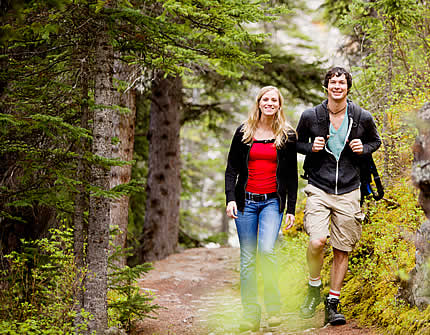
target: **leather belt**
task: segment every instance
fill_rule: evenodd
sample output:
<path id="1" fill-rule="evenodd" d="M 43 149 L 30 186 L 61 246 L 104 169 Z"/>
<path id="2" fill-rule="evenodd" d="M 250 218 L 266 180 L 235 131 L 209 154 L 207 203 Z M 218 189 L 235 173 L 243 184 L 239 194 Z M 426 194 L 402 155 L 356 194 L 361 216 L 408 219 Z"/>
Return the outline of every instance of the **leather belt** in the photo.
<path id="1" fill-rule="evenodd" d="M 257 202 L 263 201 L 277 197 L 277 193 L 276 192 L 264 194 L 259 194 L 247 192 L 245 193 L 245 197 L 247 200 L 251 200 Z"/>

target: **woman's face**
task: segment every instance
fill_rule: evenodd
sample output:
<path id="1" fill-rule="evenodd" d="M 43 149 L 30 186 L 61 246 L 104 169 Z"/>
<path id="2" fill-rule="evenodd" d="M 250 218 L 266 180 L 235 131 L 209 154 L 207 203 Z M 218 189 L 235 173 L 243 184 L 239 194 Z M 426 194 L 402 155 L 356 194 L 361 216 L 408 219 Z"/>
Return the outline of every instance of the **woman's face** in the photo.
<path id="1" fill-rule="evenodd" d="M 278 94 L 275 90 L 271 90 L 267 92 L 261 97 L 259 104 L 259 108 L 261 112 L 261 116 L 264 117 L 274 117 L 278 111 L 280 107 L 280 103 Z"/>

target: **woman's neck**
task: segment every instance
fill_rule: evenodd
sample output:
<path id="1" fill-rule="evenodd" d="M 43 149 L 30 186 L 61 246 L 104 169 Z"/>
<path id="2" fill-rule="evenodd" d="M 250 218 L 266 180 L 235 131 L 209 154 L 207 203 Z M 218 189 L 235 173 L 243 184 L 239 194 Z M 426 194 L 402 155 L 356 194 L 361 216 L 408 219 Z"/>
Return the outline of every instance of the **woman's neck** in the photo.
<path id="1" fill-rule="evenodd" d="M 254 139 L 259 140 L 266 140 L 273 139 L 274 137 L 274 133 L 272 127 L 272 119 L 268 118 L 261 118 L 257 125 L 257 127 L 254 134 Z"/>
<path id="2" fill-rule="evenodd" d="M 259 128 L 263 130 L 272 130 L 272 128 L 273 118 L 263 117 L 261 117 L 258 123 L 257 128 Z"/>

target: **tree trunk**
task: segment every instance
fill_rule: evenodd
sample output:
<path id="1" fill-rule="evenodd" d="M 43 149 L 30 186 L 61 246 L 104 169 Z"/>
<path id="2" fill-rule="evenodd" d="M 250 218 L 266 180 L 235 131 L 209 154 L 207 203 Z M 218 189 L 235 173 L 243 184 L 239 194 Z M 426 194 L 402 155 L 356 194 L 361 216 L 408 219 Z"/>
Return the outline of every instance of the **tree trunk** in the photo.
<path id="1" fill-rule="evenodd" d="M 86 189 L 86 185 L 83 183 L 77 186 L 78 191 L 75 197 L 75 207 L 73 219 L 74 233 L 74 251 L 76 266 L 80 269 L 84 269 L 85 263 L 84 250 L 87 234 L 87 226 L 85 218 L 85 212 L 87 211 L 89 204 L 89 195 Z M 88 66 L 87 62 L 82 62 L 81 86 L 82 88 L 82 102 L 81 107 L 82 111 L 81 116 L 81 127 L 87 129 L 88 129 L 88 121 L 90 117 L 90 112 L 88 104 L 89 92 L 88 82 L 89 78 Z M 89 168 L 87 162 L 83 157 L 85 152 L 90 149 L 87 139 L 83 138 L 80 142 L 80 146 L 76 150 L 80 156 L 77 172 L 77 180 L 88 182 L 89 180 Z M 78 314 L 84 307 L 84 300 L 83 291 L 82 287 L 77 292 L 76 300 L 77 302 L 75 309 Z M 82 319 L 79 313 L 76 320 L 76 324 L 81 323 Z"/>
<path id="2" fill-rule="evenodd" d="M 107 197 L 91 195 L 90 200 L 88 226 L 88 236 L 87 263 L 89 272 L 85 280 L 84 305 L 85 310 L 93 315 L 93 319 L 89 321 L 87 334 L 94 332 L 102 335 L 107 327 L 107 281 L 108 259 L 110 214 L 110 201 Z M 93 127 L 93 137 L 92 152 L 96 155 L 110 159 L 112 150 L 112 109 L 101 106 L 112 106 L 114 101 L 114 92 L 112 84 L 113 72 L 112 68 L 113 60 L 113 50 L 106 32 L 102 31 L 98 36 L 96 49 L 95 80 L 94 98 L 96 106 L 101 105 L 94 110 Z M 104 190 L 109 190 L 110 171 L 96 163 L 92 168 L 92 176 L 93 184 Z"/>
<path id="3" fill-rule="evenodd" d="M 113 118 L 113 125 L 114 137 L 118 138 L 117 144 L 113 145 L 113 157 L 125 161 L 131 161 L 133 158 L 133 151 L 135 127 L 136 105 L 136 90 L 132 87 L 125 92 L 117 92 L 120 106 L 130 109 L 128 113 L 114 113 Z M 129 196 L 124 196 L 119 199 L 112 200 L 111 205 L 111 227 L 117 227 L 118 231 L 112 241 L 111 252 L 114 252 L 116 248 L 122 250 L 126 248 L 127 235 L 129 203 Z M 111 168 L 111 179 L 110 184 L 111 188 L 123 184 L 128 183 L 131 179 L 131 165 L 115 166 Z M 116 60 L 114 64 L 115 77 L 119 80 L 128 82 L 131 81 L 132 72 L 132 68 L 126 64 Z M 126 255 L 120 255 L 112 260 L 114 265 L 121 267 L 126 266 Z"/>
<path id="4" fill-rule="evenodd" d="M 162 259 L 175 252 L 177 247 L 179 226 L 180 192 L 181 183 L 180 178 L 180 116 L 182 96 L 182 83 L 180 78 L 163 78 L 163 73 L 159 73 L 153 83 L 149 130 L 148 136 L 149 140 L 149 153 L 148 168 L 147 193 L 145 219 L 141 243 L 140 261 L 144 262 Z"/>

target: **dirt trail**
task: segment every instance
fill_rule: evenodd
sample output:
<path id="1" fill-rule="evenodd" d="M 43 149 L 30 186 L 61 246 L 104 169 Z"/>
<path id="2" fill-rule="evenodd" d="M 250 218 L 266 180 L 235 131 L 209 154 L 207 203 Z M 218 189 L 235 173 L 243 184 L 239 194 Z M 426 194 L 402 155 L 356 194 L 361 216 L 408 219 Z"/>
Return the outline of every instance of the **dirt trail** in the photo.
<path id="1" fill-rule="evenodd" d="M 157 319 L 147 319 L 139 324 L 134 335 L 200 335 L 237 334 L 241 309 L 239 287 L 239 248 L 197 248 L 187 250 L 181 253 L 172 255 L 166 259 L 154 263 L 154 268 L 138 283 L 143 290 L 152 292 L 155 296 L 154 302 L 165 308 L 158 310 Z M 335 327 L 329 326 L 323 327 L 323 312 L 319 311 L 315 317 L 309 320 L 301 320 L 295 311 L 282 314 L 282 324 L 278 327 L 268 328 L 263 315 L 260 331 L 255 333 L 247 332 L 243 334 L 280 334 L 357 335 L 361 334 L 376 335 L 376 331 L 359 327 L 355 321 L 349 319 L 346 325 Z"/>

